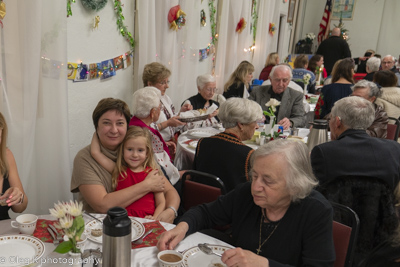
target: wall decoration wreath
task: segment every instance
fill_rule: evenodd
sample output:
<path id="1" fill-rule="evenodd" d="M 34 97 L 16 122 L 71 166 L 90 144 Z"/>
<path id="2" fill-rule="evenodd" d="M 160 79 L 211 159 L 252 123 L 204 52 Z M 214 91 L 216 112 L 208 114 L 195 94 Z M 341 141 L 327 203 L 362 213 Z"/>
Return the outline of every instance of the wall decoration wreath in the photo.
<path id="1" fill-rule="evenodd" d="M 90 9 L 95 11 L 99 11 L 100 9 L 104 8 L 107 3 L 107 0 L 81 0 L 82 4 L 85 8 Z"/>

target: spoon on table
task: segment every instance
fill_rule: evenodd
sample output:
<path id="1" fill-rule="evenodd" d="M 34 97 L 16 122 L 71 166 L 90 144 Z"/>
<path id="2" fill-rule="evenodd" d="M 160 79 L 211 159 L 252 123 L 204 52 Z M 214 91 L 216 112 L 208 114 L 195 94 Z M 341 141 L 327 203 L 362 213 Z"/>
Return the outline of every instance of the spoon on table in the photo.
<path id="1" fill-rule="evenodd" d="M 218 256 L 221 257 L 222 257 L 222 255 L 213 251 L 208 245 L 207 243 L 199 243 L 198 246 L 201 251 L 206 254 L 209 255 L 213 254 Z"/>
<path id="2" fill-rule="evenodd" d="M 136 244 L 136 245 L 144 243 L 143 242 L 144 238 L 148 235 L 153 232 L 153 229 L 152 229 L 148 231 L 141 237 L 141 238 L 135 241 L 132 241 L 132 244 Z"/>

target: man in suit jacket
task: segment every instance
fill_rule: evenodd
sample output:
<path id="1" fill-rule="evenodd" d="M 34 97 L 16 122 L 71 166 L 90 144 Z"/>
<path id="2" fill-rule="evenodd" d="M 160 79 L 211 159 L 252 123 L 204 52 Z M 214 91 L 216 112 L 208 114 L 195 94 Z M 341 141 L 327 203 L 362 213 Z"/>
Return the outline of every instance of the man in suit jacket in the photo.
<path id="1" fill-rule="evenodd" d="M 332 141 L 315 146 L 311 152 L 311 162 L 314 173 L 322 186 L 340 176 L 345 176 L 350 175 L 375 177 L 384 181 L 394 190 L 398 184 L 400 176 L 400 144 L 392 140 L 371 137 L 366 133 L 366 129 L 371 125 L 375 118 L 375 110 L 371 102 L 357 96 L 350 96 L 337 101 L 332 109 L 331 116 L 329 123 Z"/>
<path id="2" fill-rule="evenodd" d="M 292 126 L 299 127 L 303 127 L 305 122 L 303 104 L 302 102 L 304 97 L 302 93 L 288 87 L 288 85 L 292 77 L 292 72 L 289 66 L 285 65 L 277 65 L 272 68 L 270 75 L 271 85 L 255 87 L 250 94 L 249 99 L 253 100 L 260 104 L 263 110 L 267 111 L 269 107 L 264 105 L 272 98 L 274 98 L 282 103 L 277 107 L 277 111 L 275 113 L 278 124 L 283 126 L 285 130 Z"/>

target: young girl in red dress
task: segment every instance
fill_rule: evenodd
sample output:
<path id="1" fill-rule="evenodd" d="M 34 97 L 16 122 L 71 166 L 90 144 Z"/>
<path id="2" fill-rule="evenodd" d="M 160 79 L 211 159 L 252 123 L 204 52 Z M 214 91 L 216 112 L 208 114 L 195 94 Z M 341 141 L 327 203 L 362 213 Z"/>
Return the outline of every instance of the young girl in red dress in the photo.
<path id="1" fill-rule="evenodd" d="M 150 133 L 147 129 L 135 126 L 131 126 L 128 130 L 124 139 L 118 150 L 117 159 L 115 163 L 101 152 L 98 138 L 95 132 L 92 140 L 91 149 L 91 154 L 95 160 L 112 174 L 112 184 L 116 191 L 121 190 L 135 184 L 142 182 L 151 171 L 157 169 L 162 176 L 163 174 L 155 160 L 153 155 L 152 142 L 152 138 Z M 163 192 L 156 193 L 150 192 L 126 207 L 129 216 L 139 217 L 149 219 L 156 219 L 161 212 L 165 209 L 165 198 Z"/>

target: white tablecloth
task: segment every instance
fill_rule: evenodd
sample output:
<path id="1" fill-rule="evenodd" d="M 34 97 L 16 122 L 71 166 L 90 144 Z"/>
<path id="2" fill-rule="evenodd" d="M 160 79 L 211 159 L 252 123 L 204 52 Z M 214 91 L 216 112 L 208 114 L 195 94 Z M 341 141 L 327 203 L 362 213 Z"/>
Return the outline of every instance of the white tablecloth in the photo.
<path id="1" fill-rule="evenodd" d="M 145 247 L 147 248 L 131 249 L 131 266 L 137 267 L 142 266 L 150 267 L 154 266 L 155 267 L 159 266 L 157 258 L 158 249 L 155 247 Z M 70 255 L 66 254 L 60 254 L 53 251 L 56 246 L 51 243 L 45 243 L 45 250 L 44 254 L 40 260 L 42 263 L 31 265 L 34 266 L 41 266 L 45 267 L 56 266 L 71 266 L 67 263 L 61 263 L 66 262 Z M 199 233 L 194 233 L 183 240 L 183 241 L 174 249 L 181 252 L 195 246 L 200 243 L 206 243 L 233 247 L 228 244 L 212 237 Z M 19 229 L 12 228 L 10 224 L 11 220 L 0 221 L 0 235 L 19 235 Z M 102 249 L 102 245 L 88 240 L 85 246 L 85 249 L 95 249 L 99 248 Z M 175 225 L 161 222 L 161 223 L 166 230 L 169 230 L 175 227 Z M 42 219 L 55 220 L 51 215 L 40 215 L 39 218 Z M 93 267 L 93 262 L 89 262 L 83 265 L 86 267 Z M 135 218 L 141 222 L 149 222 L 150 220 L 139 218 Z M 84 215 L 85 222 L 91 221 L 93 219 Z M 7 266 L 7 264 L 0 262 L 0 266 Z M 18 252 L 15 252 L 17 256 Z"/>

